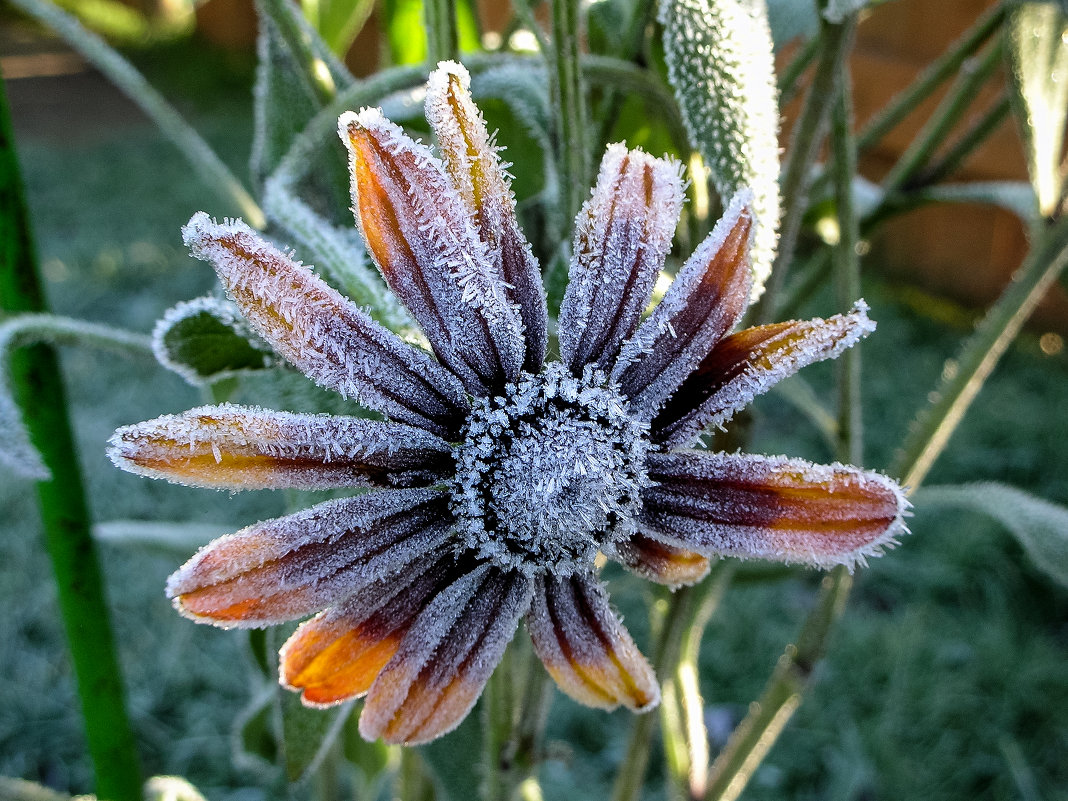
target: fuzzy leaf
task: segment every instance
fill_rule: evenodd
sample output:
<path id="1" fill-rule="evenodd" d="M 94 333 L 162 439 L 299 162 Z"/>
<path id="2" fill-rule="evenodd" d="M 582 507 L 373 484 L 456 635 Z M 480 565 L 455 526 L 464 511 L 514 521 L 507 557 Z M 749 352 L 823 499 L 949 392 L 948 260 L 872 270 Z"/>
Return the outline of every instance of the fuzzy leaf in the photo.
<path id="1" fill-rule="evenodd" d="M 754 234 L 751 299 L 759 297 L 770 272 L 777 248 L 780 207 L 779 185 L 778 130 L 779 112 L 775 79 L 773 46 L 765 3 L 754 0 L 661 0 L 660 19 L 664 26 L 664 47 L 669 76 L 693 144 L 703 155 L 720 198 L 725 202 L 741 189 L 751 188 L 757 226 Z"/>
<path id="2" fill-rule="evenodd" d="M 819 20 L 815 5 L 811 0 L 767 0 L 769 24 L 776 48 L 782 47 L 798 36 L 807 38 L 816 34 L 819 27 Z"/>
<path id="3" fill-rule="evenodd" d="M 180 375 L 192 385 L 201 386 L 241 371 L 262 369 L 272 366 L 275 360 L 271 352 L 244 322 L 235 304 L 212 297 L 202 297 L 173 306 L 158 322 L 153 333 L 153 347 L 157 360 L 164 366 Z"/>
<path id="4" fill-rule="evenodd" d="M 1063 586 L 1068 587 L 1068 509 L 1013 487 L 995 482 L 978 482 L 970 484 L 924 488 L 919 494 L 916 505 L 921 508 L 938 505 L 961 506 L 973 509 L 988 515 L 1003 525 L 1018 541 L 1036 566 Z"/>
<path id="5" fill-rule="evenodd" d="M 1068 31 L 1068 18 L 1063 10 L 1050 3 L 1026 2 L 1020 4 L 1012 13 L 1008 27 L 1008 52 L 1010 67 L 1010 84 L 1025 147 L 1031 181 L 1037 195 L 1040 212 L 1046 217 L 1054 213 L 1063 189 L 1063 181 L 1059 168 L 1068 114 L 1068 47 L 1063 43 Z"/>

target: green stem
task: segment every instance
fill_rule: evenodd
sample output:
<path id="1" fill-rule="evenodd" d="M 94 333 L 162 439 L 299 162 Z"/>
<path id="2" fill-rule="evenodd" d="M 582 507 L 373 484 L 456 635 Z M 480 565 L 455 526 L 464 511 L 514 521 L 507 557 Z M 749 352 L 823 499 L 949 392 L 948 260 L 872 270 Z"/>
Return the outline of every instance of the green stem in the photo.
<path id="1" fill-rule="evenodd" d="M 838 98 L 833 112 L 830 145 L 834 190 L 838 217 L 839 239 L 832 251 L 836 296 L 839 309 L 849 308 L 861 295 L 860 263 L 857 248 L 860 238 L 859 223 L 853 200 L 853 179 L 857 172 L 857 150 L 852 131 L 853 115 L 851 78 L 847 67 L 843 70 Z M 861 349 L 858 343 L 844 352 L 837 362 L 839 373 L 839 441 L 838 458 L 847 463 L 863 464 L 863 436 L 861 390 Z"/>
<path id="2" fill-rule="evenodd" d="M 945 142 L 948 135 L 974 100 L 983 84 L 989 79 L 1001 63 L 1003 47 L 1000 40 L 996 40 L 987 48 L 986 52 L 976 65 L 964 64 L 961 76 L 952 89 L 882 182 L 883 191 L 890 193 L 909 186 L 919 169 L 927 162 L 938 147 Z"/>
<path id="3" fill-rule="evenodd" d="M 791 101 L 800 86 L 800 78 L 816 58 L 817 53 L 821 52 L 821 37 L 817 34 L 806 41 L 783 70 L 777 82 L 780 107 L 783 107 Z"/>
<path id="4" fill-rule="evenodd" d="M 918 417 L 907 437 L 893 473 L 902 477 L 904 485 L 914 491 L 923 480 L 995 366 L 1039 302 L 1068 264 L 1068 218 L 1062 218 L 1051 226 L 1040 229 L 1035 235 L 1037 240 L 1011 282 L 977 327 L 975 334 L 963 347 L 952 372 L 948 372 L 936 391 L 937 400 Z"/>
<path id="5" fill-rule="evenodd" d="M 800 703 L 814 667 L 826 652 L 829 633 L 842 611 L 852 580 L 845 567 L 838 567 L 832 574 L 824 577 L 818 602 L 806 621 L 796 644 L 787 647 L 761 696 L 751 707 L 747 716 L 732 734 L 726 746 L 711 766 L 708 787 L 704 797 L 708 801 L 734 801 L 740 794 Z"/>
<path id="6" fill-rule="evenodd" d="M 807 205 L 807 185 L 836 94 L 836 86 L 853 41 L 856 22 L 855 15 L 850 15 L 842 24 L 831 24 L 821 20 L 820 40 L 822 45 L 812 83 L 807 93 L 794 133 L 782 178 L 783 209 L 781 219 L 779 250 L 764 294 L 755 310 L 756 321 L 760 324 L 771 322 L 776 316 L 777 298 L 782 289 L 787 271 L 792 261 L 803 215 Z"/>
<path id="7" fill-rule="evenodd" d="M 1011 101 L 1008 93 L 1003 93 L 997 101 L 992 105 L 969 127 L 943 156 L 916 175 L 912 181 L 912 185 L 928 186 L 943 180 L 953 174 L 974 151 L 998 128 L 1011 112 Z"/>
<path id="8" fill-rule="evenodd" d="M 245 220 L 255 228 L 264 228 L 266 221 L 263 212 L 245 188 L 207 143 L 128 61 L 96 35 L 84 28 L 75 18 L 43 0 L 11 0 L 14 4 L 56 32 L 141 108 L 144 112 L 173 143 L 206 183 L 236 204 Z"/>
<path id="9" fill-rule="evenodd" d="M 553 68 L 550 72 L 550 82 L 555 114 L 561 190 L 565 220 L 571 221 L 579 210 L 586 192 L 588 172 L 587 163 L 587 120 L 579 60 L 580 4 L 571 0 L 551 0 L 553 44 Z"/>
<path id="10" fill-rule="evenodd" d="M 677 662 L 685 627 L 694 601 L 695 587 L 682 587 L 665 599 L 661 599 L 653 610 L 661 612 L 658 638 L 654 650 L 653 665 L 659 677 L 667 674 Z M 612 795 L 613 801 L 636 801 L 640 796 L 648 763 L 652 735 L 658 715 L 647 713 L 634 718 L 626 753 L 615 780 Z"/>
<path id="11" fill-rule="evenodd" d="M 963 63 L 994 33 L 1004 20 L 1006 3 L 1002 2 L 992 7 L 941 56 L 924 70 L 909 87 L 897 95 L 879 112 L 869 120 L 857 137 L 857 145 L 860 150 L 869 149 L 906 117 L 932 92 L 943 82 L 958 71 Z"/>
<path id="12" fill-rule="evenodd" d="M 423 0 L 424 18 L 427 30 L 427 49 L 429 65 L 433 69 L 440 61 L 457 59 L 459 55 L 456 7 L 454 0 Z"/>
<path id="13" fill-rule="evenodd" d="M 90 521 L 56 356 L 50 347 L 38 344 L 11 355 L 11 378 L 31 439 L 52 477 L 36 484 L 45 542 L 57 581 L 59 605 L 76 679 L 89 751 L 95 770 L 97 795 L 115 801 L 136 801 L 141 798 L 141 775 L 134 739 L 126 713 L 122 683 L 99 564 L 90 531 Z M 0 309 L 7 313 L 48 312 L 38 272 L 29 217 L 22 190 L 6 98 L 0 80 Z"/>
<path id="14" fill-rule="evenodd" d="M 622 46 L 616 56 L 622 61 L 629 63 L 637 57 L 641 50 L 644 35 L 655 6 L 654 0 L 638 0 L 630 18 L 627 29 L 622 38 Z M 593 142 L 594 156 L 599 156 L 598 149 L 602 143 L 607 141 L 617 121 L 625 98 L 622 92 L 612 88 L 600 100 L 595 114 L 596 124 L 596 134 Z"/>

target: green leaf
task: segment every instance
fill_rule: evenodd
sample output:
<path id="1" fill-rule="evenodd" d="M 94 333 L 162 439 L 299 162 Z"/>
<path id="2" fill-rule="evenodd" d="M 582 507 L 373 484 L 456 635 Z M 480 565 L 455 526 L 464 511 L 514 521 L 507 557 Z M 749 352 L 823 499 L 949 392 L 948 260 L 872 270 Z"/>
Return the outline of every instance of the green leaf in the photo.
<path id="1" fill-rule="evenodd" d="M 1056 212 L 1063 188 L 1063 178 L 1060 167 L 1068 109 L 1068 47 L 1064 44 L 1068 36 L 1068 20 L 1063 9 L 1049 3 L 1025 2 L 1013 10 L 1007 28 L 1010 83 L 1015 108 L 1025 147 L 1031 181 L 1038 199 L 1039 210 L 1046 217 Z"/>
<path id="2" fill-rule="evenodd" d="M 311 8 L 315 8 L 317 16 L 309 21 L 315 28 L 334 54 L 343 58 L 370 16 L 374 6 L 374 0 L 318 0 L 314 3 L 305 3 L 305 14 Z"/>
<path id="3" fill-rule="evenodd" d="M 427 40 L 422 9 L 422 0 L 384 0 L 382 6 L 391 56 L 391 64 L 396 65 L 415 64 L 425 61 L 427 57 Z"/>
<path id="4" fill-rule="evenodd" d="M 684 3 L 661 0 L 660 19 L 664 26 L 663 40 L 669 77 L 693 144 L 702 154 L 723 204 L 744 187 L 753 190 L 753 208 L 757 221 L 752 254 L 753 298 L 761 294 L 777 250 L 780 208 L 778 140 L 779 113 L 774 68 L 774 55 L 766 4 L 752 0 L 694 0 Z"/>
<path id="5" fill-rule="evenodd" d="M 363 782 L 362 792 L 357 795 L 361 798 L 377 798 L 382 785 L 399 761 L 400 747 L 389 746 L 380 740 L 369 742 L 363 738 L 358 729 L 358 715 L 350 714 L 345 722 L 341 737 L 341 748 L 343 756 L 358 769 Z"/>
<path id="6" fill-rule="evenodd" d="M 279 753 L 279 743 L 275 732 L 274 719 L 274 697 L 278 691 L 277 687 L 272 687 L 256 697 L 235 720 L 233 734 L 237 756 L 260 767 L 275 764 Z"/>
<path id="7" fill-rule="evenodd" d="M 177 373 L 194 385 L 204 385 L 242 371 L 263 369 L 272 366 L 275 360 L 267 346 L 252 333 L 234 304 L 211 297 L 204 297 L 181 303 L 169 310 L 157 324 L 153 334 L 153 347 L 157 359 L 161 364 Z"/>
<path id="8" fill-rule="evenodd" d="M 340 734 L 351 711 L 353 704 L 349 703 L 333 710 L 315 709 L 303 705 L 299 694 L 285 690 L 278 690 L 282 725 L 282 752 L 287 778 L 292 782 L 300 781 L 312 773 Z"/>
<path id="9" fill-rule="evenodd" d="M 419 748 L 420 754 L 434 775 L 440 797 L 453 801 L 467 801 L 474 796 L 481 780 L 480 771 L 482 752 L 482 736 L 480 714 L 472 713 L 449 735 Z"/>
<path id="10" fill-rule="evenodd" d="M 919 491 L 915 502 L 917 507 L 941 505 L 962 506 L 983 512 L 1001 523 L 1018 541 L 1036 566 L 1063 586 L 1068 587 L 1068 509 L 1015 488 L 995 482 L 982 482 L 963 485 L 931 487 Z"/>

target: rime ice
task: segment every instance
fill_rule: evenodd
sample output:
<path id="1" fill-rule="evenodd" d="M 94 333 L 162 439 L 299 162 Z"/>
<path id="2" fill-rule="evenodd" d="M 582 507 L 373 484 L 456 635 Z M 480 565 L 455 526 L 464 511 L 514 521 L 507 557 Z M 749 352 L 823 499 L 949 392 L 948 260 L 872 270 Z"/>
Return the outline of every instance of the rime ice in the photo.
<path id="1" fill-rule="evenodd" d="M 655 673 L 613 609 L 595 568 L 600 553 L 648 580 L 675 587 L 702 579 L 712 559 L 728 556 L 853 567 L 896 541 L 906 504 L 899 487 L 884 476 L 843 465 L 817 466 L 796 459 L 692 450 L 706 425 L 720 425 L 750 399 L 807 364 L 836 355 L 873 330 L 862 301 L 848 315 L 732 331 L 750 297 L 754 213 L 751 193 L 739 191 L 646 321 L 640 319 L 668 250 L 683 198 L 678 164 L 615 144 L 606 152 L 595 188 L 576 222 L 573 259 L 558 327 L 562 361 L 544 364 L 548 323 L 539 268 L 518 225 L 509 177 L 468 89 L 470 78 L 459 64 L 445 63 L 430 78 L 426 108 L 441 160 L 372 108 L 344 115 L 338 128 L 349 151 L 356 222 L 384 279 L 422 328 L 433 354 L 400 340 L 296 260 L 237 221 L 216 222 L 199 212 L 183 230 L 191 252 L 214 266 L 231 300 L 272 350 L 315 382 L 366 406 L 391 420 L 291 413 L 221 403 L 118 429 L 108 455 L 126 471 L 196 486 L 235 489 L 370 489 L 255 525 L 209 544 L 172 576 L 166 590 L 182 614 L 213 625 L 256 627 L 306 617 L 280 653 L 280 681 L 314 707 L 366 696 L 359 729 L 366 738 L 411 744 L 427 742 L 453 729 L 467 715 L 523 618 L 538 656 L 563 693 L 588 706 L 649 711 L 660 699 Z"/>

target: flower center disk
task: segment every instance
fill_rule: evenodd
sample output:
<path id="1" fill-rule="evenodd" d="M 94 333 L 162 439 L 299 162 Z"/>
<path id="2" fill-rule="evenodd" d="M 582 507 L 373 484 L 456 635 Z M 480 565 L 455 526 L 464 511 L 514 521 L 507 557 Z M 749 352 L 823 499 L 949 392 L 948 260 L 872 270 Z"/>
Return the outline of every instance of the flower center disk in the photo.
<path id="1" fill-rule="evenodd" d="M 625 397 L 598 372 L 588 368 L 579 379 L 555 362 L 535 377 L 527 374 L 505 388 L 504 395 L 478 400 L 466 424 L 463 441 L 457 448 L 457 474 L 453 485 L 452 509 L 466 545 L 501 566 L 532 574 L 546 570 L 565 577 L 591 564 L 598 550 L 633 533 L 642 488 L 648 484 L 644 466 L 648 446 L 647 426 L 629 417 Z"/>

